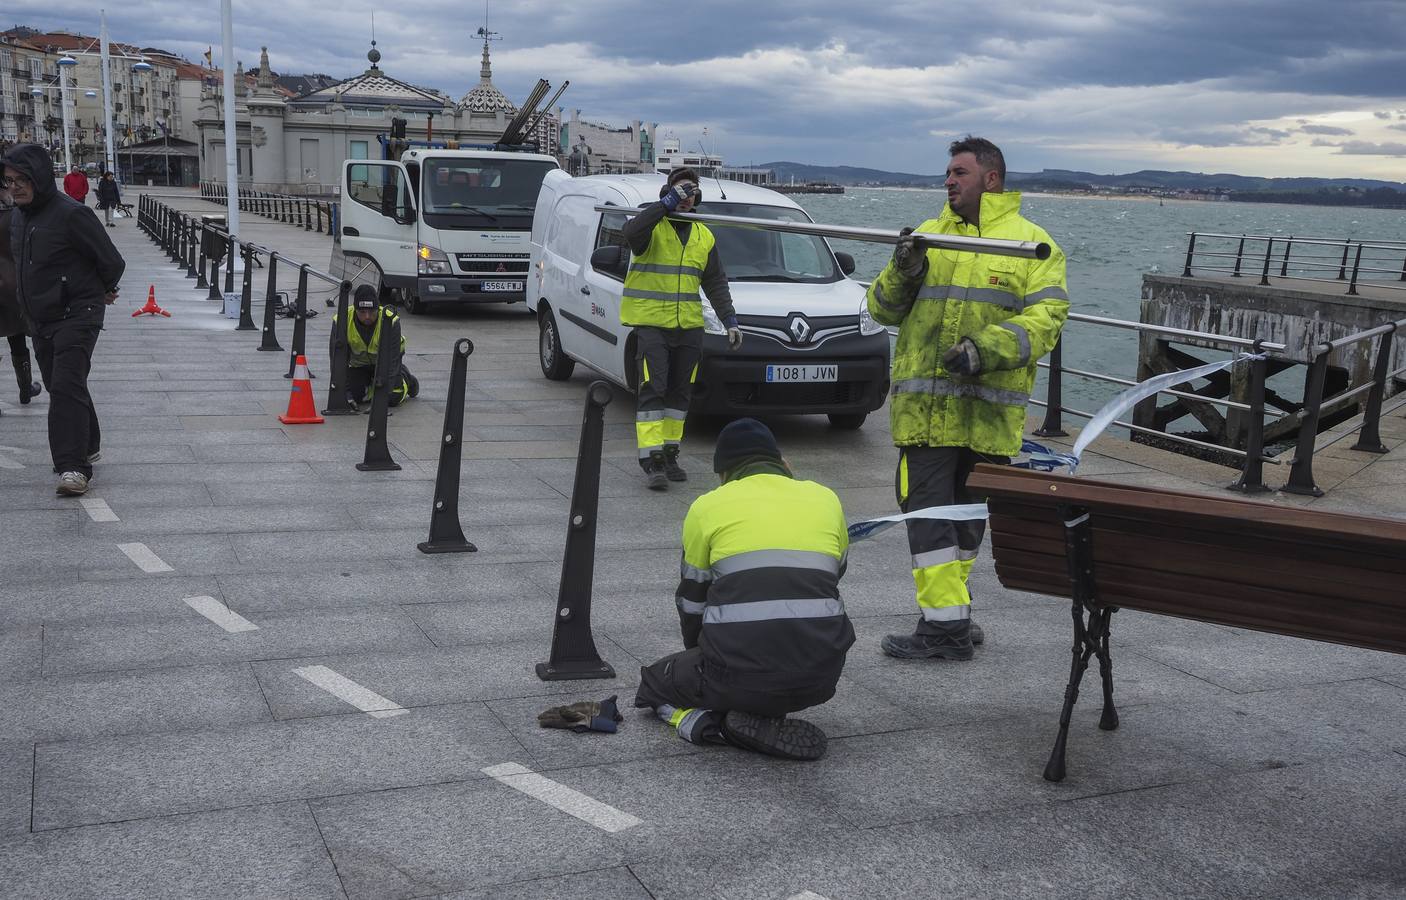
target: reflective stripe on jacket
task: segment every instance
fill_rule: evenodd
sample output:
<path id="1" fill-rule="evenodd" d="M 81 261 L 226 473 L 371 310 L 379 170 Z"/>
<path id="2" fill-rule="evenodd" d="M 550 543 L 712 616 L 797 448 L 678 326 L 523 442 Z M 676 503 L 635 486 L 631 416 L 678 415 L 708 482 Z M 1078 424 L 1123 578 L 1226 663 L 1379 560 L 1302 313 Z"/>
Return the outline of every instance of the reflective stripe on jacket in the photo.
<path id="1" fill-rule="evenodd" d="M 686 245 L 682 243 L 671 222 L 664 220 L 654 226 L 648 248 L 644 253 L 633 258 L 624 281 L 620 311 L 621 321 L 623 325 L 669 328 L 701 328 L 704 324 L 699 289 L 715 239 L 711 232 L 702 223 L 692 223 Z"/>
<path id="2" fill-rule="evenodd" d="M 1038 360 L 1054 347 L 1069 309 L 1064 254 L 1046 232 L 1019 214 L 1019 192 L 983 193 L 979 227 L 966 223 L 946 207 L 940 217 L 924 222 L 916 231 L 1049 243 L 1052 253 L 1046 261 L 951 250 L 928 250 L 923 278 L 905 278 L 891 261 L 869 287 L 867 302 L 870 313 L 880 323 L 900 326 L 893 359 L 891 425 L 896 446 L 962 446 L 983 453 L 1013 457 L 1019 451 L 1026 418 L 1026 405 L 1036 377 Z M 942 354 L 965 338 L 974 341 L 983 369 L 976 377 L 950 374 L 941 365 Z"/>
<path id="3" fill-rule="evenodd" d="M 687 640 L 692 630 L 703 655 L 705 678 L 722 692 L 779 693 L 823 702 L 832 695 L 855 635 L 837 589 L 849 543 L 841 503 L 831 490 L 814 482 L 797 480 L 768 468 L 755 474 L 742 474 L 694 501 L 684 522 L 682 577 L 677 599 Z"/>

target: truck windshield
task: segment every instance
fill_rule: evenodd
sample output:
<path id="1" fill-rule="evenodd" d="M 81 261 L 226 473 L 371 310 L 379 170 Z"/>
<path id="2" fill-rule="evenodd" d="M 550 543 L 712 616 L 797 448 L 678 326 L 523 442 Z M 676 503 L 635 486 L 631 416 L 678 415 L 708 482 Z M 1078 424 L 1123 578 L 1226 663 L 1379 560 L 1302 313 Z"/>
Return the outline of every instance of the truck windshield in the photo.
<path id="1" fill-rule="evenodd" d="M 540 160 L 430 158 L 422 162 L 421 205 L 427 222 L 439 228 L 475 228 L 489 226 L 504 228 L 530 228 L 536 198 L 546 173 L 555 167 L 551 163 Z"/>
<path id="2" fill-rule="evenodd" d="M 814 236 L 714 225 L 709 227 L 715 237 L 718 253 L 729 280 L 733 282 L 779 282 L 828 283 L 838 281 L 843 277 L 836 264 L 833 254 L 823 239 Z M 699 207 L 699 214 L 733 216 L 799 222 L 810 222 L 803 210 L 763 205 L 709 201 Z"/>

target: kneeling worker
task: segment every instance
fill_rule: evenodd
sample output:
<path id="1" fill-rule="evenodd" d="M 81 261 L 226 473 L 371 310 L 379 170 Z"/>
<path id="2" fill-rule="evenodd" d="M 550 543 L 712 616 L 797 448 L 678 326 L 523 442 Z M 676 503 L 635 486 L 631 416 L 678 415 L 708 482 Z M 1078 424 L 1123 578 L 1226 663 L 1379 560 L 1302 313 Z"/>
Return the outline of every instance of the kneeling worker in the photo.
<path id="1" fill-rule="evenodd" d="M 720 431 L 713 463 L 723 485 L 693 501 L 683 525 L 682 577 L 676 597 L 685 649 L 643 668 L 634 706 L 651 708 L 691 743 L 726 743 L 789 759 L 816 760 L 825 752 L 826 736 L 816 725 L 786 715 L 831 699 L 855 636 L 838 591 L 849 541 L 842 508 L 834 492 L 816 482 L 796 480 L 768 428 L 754 419 L 740 419 Z"/>
<path id="2" fill-rule="evenodd" d="M 398 315 L 390 309 L 381 306 L 377 290 L 369 284 L 356 287 L 353 297 L 353 314 L 346 325 L 345 335 L 348 345 L 348 364 L 347 397 L 353 407 L 370 400 L 374 392 L 375 368 L 381 340 L 385 337 L 399 343 L 399 352 L 395 354 L 386 382 L 393 387 L 388 404 L 397 407 L 408 397 L 418 396 L 419 382 L 403 363 L 406 341 L 402 334 Z M 330 339 L 334 348 L 338 330 L 338 322 L 334 314 Z"/>

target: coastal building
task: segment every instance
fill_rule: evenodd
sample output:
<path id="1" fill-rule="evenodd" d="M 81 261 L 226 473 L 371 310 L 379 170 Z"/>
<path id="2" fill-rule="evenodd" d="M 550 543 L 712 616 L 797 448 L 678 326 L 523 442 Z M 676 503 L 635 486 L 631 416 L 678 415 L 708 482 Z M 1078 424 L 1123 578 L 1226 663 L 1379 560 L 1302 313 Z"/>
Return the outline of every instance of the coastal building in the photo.
<path id="1" fill-rule="evenodd" d="M 292 97 L 279 87 L 269 64 L 267 48 L 263 50 L 252 88 L 246 90 L 244 78 L 236 78 L 236 129 L 238 173 L 241 184 L 256 190 L 329 195 L 336 192 L 342 162 L 347 159 L 383 158 L 382 140 L 390 134 L 393 118 L 406 120 L 408 139 L 454 145 L 495 143 L 519 110 L 515 104 L 493 84 L 488 36 L 483 41 L 479 82 L 457 100 L 442 93 L 397 79 L 380 68 L 381 54 L 373 43 L 367 58 L 370 66 L 357 76 L 327 84 L 309 84 L 310 90 Z M 203 92 L 196 121 L 198 150 L 206 177 L 222 169 L 225 150 L 222 87 L 218 81 Z M 530 138 L 547 152 L 553 152 L 559 143 L 558 119 L 549 113 L 542 115 Z"/>
<path id="2" fill-rule="evenodd" d="M 620 128 L 583 120 L 579 109 L 571 109 L 569 121 L 564 109 L 559 108 L 558 113 L 562 122 L 558 144 L 555 151 L 562 160 L 566 169 L 573 175 L 649 172 L 653 171 L 656 123 L 645 124 L 636 119 L 628 127 Z"/>

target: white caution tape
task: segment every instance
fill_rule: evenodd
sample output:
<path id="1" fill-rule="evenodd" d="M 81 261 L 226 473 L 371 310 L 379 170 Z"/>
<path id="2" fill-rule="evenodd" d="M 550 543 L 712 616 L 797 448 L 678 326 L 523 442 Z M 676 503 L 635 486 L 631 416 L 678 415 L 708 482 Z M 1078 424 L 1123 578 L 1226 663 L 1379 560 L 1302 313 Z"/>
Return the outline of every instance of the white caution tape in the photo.
<path id="1" fill-rule="evenodd" d="M 1021 456 L 1012 463 L 1012 467 L 1046 471 L 1067 467 L 1072 474 L 1076 471 L 1082 452 L 1110 425 L 1135 404 L 1174 385 L 1205 377 L 1231 367 L 1239 362 L 1260 359 L 1265 356 L 1240 355 L 1232 359 L 1156 376 L 1118 394 L 1098 411 L 1080 433 L 1071 453 L 1058 452 L 1031 441 L 1022 441 Z M 902 522 L 912 519 L 947 521 L 967 521 L 984 520 L 989 516 L 986 503 L 929 507 L 907 513 L 855 522 L 848 526 L 849 540 L 853 542 L 868 539 Z"/>

